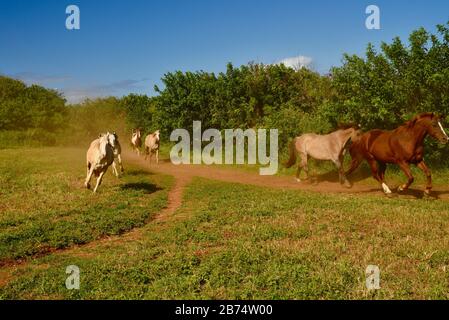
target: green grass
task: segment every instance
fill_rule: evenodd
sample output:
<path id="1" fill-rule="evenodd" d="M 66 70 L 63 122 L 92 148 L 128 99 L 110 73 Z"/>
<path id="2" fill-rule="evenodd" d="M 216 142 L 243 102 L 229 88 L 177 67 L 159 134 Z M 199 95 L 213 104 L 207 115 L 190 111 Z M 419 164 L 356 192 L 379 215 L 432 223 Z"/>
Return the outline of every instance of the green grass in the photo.
<path id="1" fill-rule="evenodd" d="M 126 173 L 120 180 L 113 176 L 110 168 L 104 177 L 103 182 L 96 195 L 84 188 L 85 170 L 85 150 L 77 149 L 47 148 L 39 149 L 9 149 L 0 151 L 0 263 L 14 259 L 22 258 L 77 244 L 84 244 L 104 236 L 119 234 L 136 227 L 141 226 L 166 205 L 167 191 L 171 183 L 171 177 L 151 175 L 135 167 L 126 167 Z"/>
<path id="2" fill-rule="evenodd" d="M 416 200 L 344 194 L 327 195 L 309 192 L 279 190 L 196 179 L 187 187 L 183 205 L 174 215 L 159 223 L 149 223 L 142 230 L 142 236 L 138 240 L 95 246 L 61 254 L 52 254 L 36 260 L 26 267 L 17 269 L 8 283 L 0 289 L 0 298 L 132 299 L 449 299 L 449 208 L 447 200 Z M 381 272 L 381 290 L 368 292 L 365 285 L 365 269 L 369 264 L 379 265 Z M 65 267 L 73 264 L 79 266 L 81 274 L 81 290 L 66 290 L 65 285 Z"/>

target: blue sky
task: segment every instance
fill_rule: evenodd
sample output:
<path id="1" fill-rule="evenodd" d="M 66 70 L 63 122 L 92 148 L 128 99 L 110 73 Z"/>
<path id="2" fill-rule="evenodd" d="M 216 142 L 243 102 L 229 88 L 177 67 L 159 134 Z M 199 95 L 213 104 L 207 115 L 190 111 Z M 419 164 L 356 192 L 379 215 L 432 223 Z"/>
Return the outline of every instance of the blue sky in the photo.
<path id="1" fill-rule="evenodd" d="M 435 25 L 449 21 L 449 0 L 406 0 L 382 1 L 346 0 L 342 1 L 320 0 L 309 1 L 269 0 L 110 0 L 67 1 L 63 0 L 0 0 L 0 73 L 60 90 L 72 102 L 88 97 L 111 95 L 119 96 L 132 92 L 153 95 L 153 85 L 159 84 L 162 74 L 173 70 L 192 71 L 201 70 L 217 72 L 224 71 L 228 61 L 238 66 L 253 61 L 267 64 L 276 63 L 287 58 L 303 56 L 313 69 L 325 74 L 331 66 L 340 66 L 343 53 L 363 54 L 368 41 L 377 45 L 382 41 L 389 41 L 396 35 L 406 40 L 411 31 L 422 26 L 431 31 L 435 31 Z M 365 28 L 365 8 L 371 4 L 377 5 L 381 12 L 381 30 L 369 30 Z M 80 7 L 81 29 L 69 31 L 65 28 L 66 8 L 70 3 Z"/>

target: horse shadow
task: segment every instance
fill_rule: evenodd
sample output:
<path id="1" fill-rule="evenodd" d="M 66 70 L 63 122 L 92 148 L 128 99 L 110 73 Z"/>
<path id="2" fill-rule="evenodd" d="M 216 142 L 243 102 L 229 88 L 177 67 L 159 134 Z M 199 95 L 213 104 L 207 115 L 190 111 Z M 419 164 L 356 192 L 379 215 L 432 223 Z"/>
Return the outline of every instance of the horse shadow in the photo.
<path id="1" fill-rule="evenodd" d="M 125 171 L 126 175 L 131 176 L 151 175 L 154 175 L 154 173 L 152 172 L 140 169 L 133 169 Z"/>
<path id="2" fill-rule="evenodd" d="M 163 189 L 156 185 L 151 183 L 143 182 L 137 182 L 133 183 L 127 183 L 120 186 L 120 190 L 121 189 L 125 191 L 127 190 L 142 191 L 147 194 L 151 194 L 158 191 L 163 190 Z"/>
<path id="3" fill-rule="evenodd" d="M 446 191 L 438 190 L 432 190 L 430 195 L 425 194 L 423 189 L 408 189 L 404 191 L 398 192 L 397 187 L 394 193 L 393 192 L 394 197 L 399 198 L 403 197 L 405 198 L 424 199 L 435 200 L 440 199 L 445 198 L 444 196 L 449 194 L 449 191 L 445 190 Z"/>
<path id="4" fill-rule="evenodd" d="M 325 173 L 320 174 L 316 175 L 312 175 L 308 178 L 314 183 L 327 182 L 338 183 L 340 182 L 339 175 L 338 171 L 334 170 L 332 170 Z M 362 167 L 356 171 L 349 176 L 345 177 L 352 183 L 357 183 L 366 179 L 372 177 L 371 172 L 368 168 Z"/>

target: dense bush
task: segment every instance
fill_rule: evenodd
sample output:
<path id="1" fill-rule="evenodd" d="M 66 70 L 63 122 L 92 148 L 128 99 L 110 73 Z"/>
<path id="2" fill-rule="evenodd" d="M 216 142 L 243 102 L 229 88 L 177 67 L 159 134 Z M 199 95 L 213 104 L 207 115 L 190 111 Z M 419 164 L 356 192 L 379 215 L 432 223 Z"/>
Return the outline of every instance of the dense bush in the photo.
<path id="1" fill-rule="evenodd" d="M 202 120 L 202 129 L 215 128 L 221 130 L 229 128 L 279 128 L 280 146 L 283 150 L 292 137 L 307 132 L 325 133 L 336 127 L 338 123 L 351 122 L 360 123 L 365 130 L 376 128 L 392 129 L 421 112 L 433 111 L 449 115 L 449 24 L 437 26 L 437 34 L 431 34 L 423 29 L 416 30 L 409 36 L 409 44 L 405 44 L 397 37 L 390 44 L 382 43 L 379 52 L 369 43 L 365 57 L 345 55 L 342 66 L 333 68 L 328 76 L 303 68 L 297 70 L 281 65 L 251 64 L 235 67 L 229 62 L 225 72 L 216 74 L 203 71 L 193 72 L 169 72 L 162 77 L 163 88 L 155 87 L 157 95 L 153 97 L 131 94 L 122 98 L 108 98 L 85 101 L 79 105 L 64 107 L 64 100 L 59 93 L 37 86 L 26 87 L 22 82 L 0 76 L 0 137 L 4 140 L 7 136 L 12 145 L 17 140 L 40 136 L 45 143 L 65 142 L 76 143 L 84 142 L 97 136 L 100 131 L 114 130 L 129 137 L 131 128 L 142 128 L 145 134 L 160 128 L 163 140 L 167 141 L 171 131 L 177 128 L 191 129 L 193 120 Z M 436 147 L 436 143 L 428 142 L 428 146 L 435 150 L 432 154 L 434 162 L 447 158 L 447 148 Z"/>
<path id="2" fill-rule="evenodd" d="M 399 38 L 395 38 L 391 44 L 382 43 L 380 53 L 371 44 L 367 46 L 366 58 L 345 55 L 343 66 L 332 70 L 333 84 L 338 94 L 332 109 L 333 117 L 360 122 L 366 129 L 377 128 L 393 128 L 410 118 L 417 113 L 435 111 L 447 115 L 449 110 L 449 24 L 437 26 L 438 34 L 430 34 L 423 29 L 416 30 L 410 35 L 408 47 Z"/>
<path id="3" fill-rule="evenodd" d="M 6 77 L 0 75 L 0 147 L 16 145 L 26 145 L 33 144 L 42 145 L 55 144 L 58 134 L 63 128 L 67 114 L 67 110 L 64 99 L 58 92 L 35 85 L 30 86 L 26 86 L 23 82 Z"/>

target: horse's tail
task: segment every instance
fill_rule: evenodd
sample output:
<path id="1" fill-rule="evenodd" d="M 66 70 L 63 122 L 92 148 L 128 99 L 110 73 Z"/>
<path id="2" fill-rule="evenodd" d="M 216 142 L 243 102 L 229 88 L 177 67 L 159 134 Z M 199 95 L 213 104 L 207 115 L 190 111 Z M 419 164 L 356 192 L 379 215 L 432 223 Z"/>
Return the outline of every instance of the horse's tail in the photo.
<path id="1" fill-rule="evenodd" d="M 297 156 L 295 148 L 296 140 L 296 138 L 295 138 L 290 142 L 289 149 L 289 158 L 285 165 L 286 168 L 290 168 L 292 166 L 296 163 Z"/>

